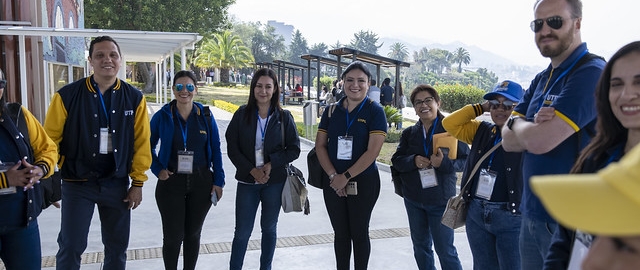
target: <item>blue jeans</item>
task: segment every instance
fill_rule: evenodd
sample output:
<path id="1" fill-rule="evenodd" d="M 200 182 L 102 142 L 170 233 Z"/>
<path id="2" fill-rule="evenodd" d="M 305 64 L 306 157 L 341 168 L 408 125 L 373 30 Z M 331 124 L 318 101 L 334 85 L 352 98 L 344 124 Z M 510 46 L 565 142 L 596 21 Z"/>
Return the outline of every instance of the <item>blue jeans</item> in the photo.
<path id="1" fill-rule="evenodd" d="M 463 270 L 458 257 L 457 250 L 453 244 L 454 240 L 454 230 L 441 224 L 441 219 L 445 209 L 446 205 L 429 205 L 409 200 L 405 198 L 404 201 L 409 223 L 411 238 L 413 243 L 414 257 L 420 270 L 435 270 L 435 261 L 432 246 L 434 244 L 440 263 L 443 270 Z"/>
<path id="2" fill-rule="evenodd" d="M 61 231 L 58 236 L 59 249 L 56 255 L 56 270 L 69 270 L 80 269 L 81 257 L 86 248 L 89 229 L 95 206 L 97 204 L 100 217 L 102 240 L 104 247 L 104 262 L 103 269 L 116 270 L 124 270 L 126 266 L 126 254 L 130 232 L 130 211 L 127 203 L 123 201 L 128 193 L 128 180 L 120 179 L 106 179 L 102 181 L 92 181 L 76 183 L 66 181 L 62 183 Z"/>
<path id="3" fill-rule="evenodd" d="M 518 239 L 520 232 L 521 222 L 521 215 L 511 213 L 507 208 L 508 202 L 491 202 L 480 199 L 474 199 L 469 202 L 468 212 L 466 222 L 466 231 L 469 244 L 473 257 L 473 268 L 477 270 L 490 269 L 516 270 L 520 269 L 520 255 L 518 249 Z"/>
<path id="4" fill-rule="evenodd" d="M 520 242 L 521 270 L 536 270 L 543 269 L 544 260 L 549 249 L 552 237 L 557 227 L 557 223 L 549 223 L 532 219 L 525 216 L 523 216 L 520 234 Z"/>
<path id="5" fill-rule="evenodd" d="M 37 220 L 32 220 L 27 227 L 0 227 L 0 256 L 7 270 L 13 270 L 17 269 L 26 270 L 37 270 L 41 269 L 41 244 Z"/>
<path id="6" fill-rule="evenodd" d="M 242 269 L 244 259 L 249 239 L 253 230 L 255 218 L 258 206 L 262 201 L 261 224 L 262 237 L 261 243 L 260 270 L 270 270 L 275 250 L 277 238 L 277 224 L 281 206 L 281 196 L 284 185 L 284 182 L 272 184 L 249 184 L 237 183 L 236 204 L 235 229 L 231 252 L 230 265 L 230 270 L 237 270 Z"/>

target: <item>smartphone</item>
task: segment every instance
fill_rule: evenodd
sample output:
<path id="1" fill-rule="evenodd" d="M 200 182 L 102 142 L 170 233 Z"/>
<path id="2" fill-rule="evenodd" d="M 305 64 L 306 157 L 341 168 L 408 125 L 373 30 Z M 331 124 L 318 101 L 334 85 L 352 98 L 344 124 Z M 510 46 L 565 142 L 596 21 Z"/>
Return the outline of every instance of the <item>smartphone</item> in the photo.
<path id="1" fill-rule="evenodd" d="M 214 191 L 212 195 L 211 196 L 211 201 L 214 206 L 216 206 L 218 201 L 218 197 L 216 192 Z"/>

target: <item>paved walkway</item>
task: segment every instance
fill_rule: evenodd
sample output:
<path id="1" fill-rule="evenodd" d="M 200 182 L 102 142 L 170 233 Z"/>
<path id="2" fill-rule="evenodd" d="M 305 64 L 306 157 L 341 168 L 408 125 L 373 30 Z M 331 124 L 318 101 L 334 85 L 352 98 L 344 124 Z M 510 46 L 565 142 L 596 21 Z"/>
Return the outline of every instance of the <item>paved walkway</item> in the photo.
<path id="1" fill-rule="evenodd" d="M 305 269 L 335 269 L 335 264 L 332 241 L 333 237 L 332 230 L 322 197 L 322 191 L 309 186 L 309 194 L 311 213 L 306 216 L 301 213 L 281 213 L 278 226 L 278 241 L 272 269 L 300 270 Z M 381 193 L 373 212 L 370 227 L 372 247 L 369 269 L 416 269 L 408 227 L 407 218 L 402 199 L 394 194 L 388 167 L 381 164 Z M 230 255 L 230 243 L 233 237 L 234 225 L 234 209 L 236 182 L 233 178 L 235 169 L 226 154 L 226 143 L 224 133 L 232 115 L 212 106 L 212 111 L 218 123 L 221 133 L 224 164 L 227 184 L 219 204 L 211 209 L 205 222 L 202 234 L 200 253 L 197 268 L 210 270 L 227 269 Z M 132 212 L 132 224 L 127 269 L 142 270 L 163 269 L 161 246 L 162 242 L 161 222 L 154 195 L 157 178 L 149 171 L 149 178 L 143 189 L 143 204 Z M 56 240 L 60 224 L 60 211 L 54 208 L 44 210 L 39 219 L 42 245 L 43 269 L 55 269 L 55 254 L 58 249 Z M 82 270 L 102 269 L 103 247 L 101 243 L 99 217 L 96 210 L 89 235 L 87 248 L 82 260 Z M 259 251 L 260 227 L 255 225 L 244 264 L 245 269 L 259 269 Z M 464 269 L 472 269 L 472 259 L 463 227 L 455 232 L 455 243 Z M 313 146 L 311 142 L 303 139 L 301 157 L 292 163 L 306 173 L 306 155 Z M 157 104 L 149 104 L 149 113 L 152 114 L 161 107 Z M 256 224 L 260 223 L 257 216 Z"/>

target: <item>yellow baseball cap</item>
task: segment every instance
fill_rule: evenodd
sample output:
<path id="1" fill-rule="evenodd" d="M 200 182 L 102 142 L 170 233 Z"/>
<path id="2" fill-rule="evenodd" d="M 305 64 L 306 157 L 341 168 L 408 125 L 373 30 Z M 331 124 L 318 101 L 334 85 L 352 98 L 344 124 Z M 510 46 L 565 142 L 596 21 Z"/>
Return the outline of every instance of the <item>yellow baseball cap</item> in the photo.
<path id="1" fill-rule="evenodd" d="M 531 187 L 541 200 L 548 211 L 558 222 L 572 229 L 579 229 L 594 234 L 613 236 L 621 236 L 640 235 L 640 147 L 636 146 L 617 163 L 612 163 L 595 174 L 577 174 L 534 176 L 531 180 Z"/>

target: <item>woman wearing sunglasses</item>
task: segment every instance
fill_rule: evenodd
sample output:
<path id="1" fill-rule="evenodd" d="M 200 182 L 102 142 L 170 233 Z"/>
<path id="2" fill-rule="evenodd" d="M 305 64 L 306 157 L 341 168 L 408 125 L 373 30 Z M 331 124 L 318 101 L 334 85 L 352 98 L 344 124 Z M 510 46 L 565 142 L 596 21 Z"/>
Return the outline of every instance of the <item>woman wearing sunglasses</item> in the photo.
<path id="1" fill-rule="evenodd" d="M 456 194 L 456 171 L 461 171 L 469 152 L 469 147 L 461 141 L 457 141 L 456 159 L 449 159 L 447 151 L 440 147 L 434 149 L 433 137 L 438 137 L 440 133 L 447 133 L 441 124 L 445 116 L 439 110 L 441 101 L 436 89 L 429 85 L 419 85 L 411 92 L 410 99 L 420 120 L 414 125 L 403 131 L 398 147 L 391 160 L 394 167 L 400 172 L 402 180 L 402 190 L 413 244 L 414 256 L 419 270 L 435 269 L 435 258 L 432 248 L 432 241 L 438 256 L 442 269 L 462 269 L 454 243 L 454 230 L 440 223 L 447 203 L 448 199 Z"/>
<path id="2" fill-rule="evenodd" d="M 180 246 L 183 245 L 184 269 L 195 269 L 200 247 L 200 237 L 203 224 L 212 202 L 216 203 L 222 196 L 225 176 L 223 170 L 219 136 L 217 124 L 208 108 L 192 100 L 197 93 L 196 78 L 192 72 L 183 70 L 175 74 L 173 88 L 175 99 L 165 105 L 151 119 L 151 149 L 153 157 L 151 169 L 159 180 L 156 187 L 156 200 L 161 216 L 163 228 L 163 257 L 165 269 L 176 269 L 180 252 Z M 161 143 L 159 151 L 155 151 L 159 139 Z"/>
<path id="3" fill-rule="evenodd" d="M 523 88 L 518 84 L 511 81 L 503 81 L 483 97 L 486 101 L 481 104 L 470 104 L 452 113 L 443 120 L 443 126 L 452 135 L 462 141 L 471 145 L 471 149 L 463 175 L 461 186 L 465 186 L 470 181 L 465 191 L 465 198 L 468 203 L 468 210 L 466 222 L 466 232 L 473 258 L 474 269 L 520 269 L 519 240 L 519 235 L 521 224 L 521 214 L 519 208 L 522 193 L 521 152 L 507 152 L 500 146 L 483 160 L 474 175 L 470 175 L 473 169 L 483 156 L 496 145 L 501 142 L 501 129 L 510 116 L 515 106 L 523 94 Z M 493 123 L 477 120 L 484 112 L 490 112 Z"/>

